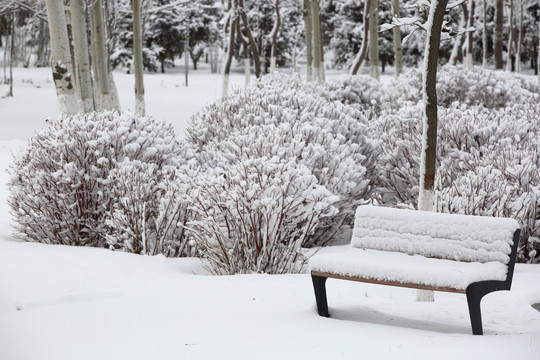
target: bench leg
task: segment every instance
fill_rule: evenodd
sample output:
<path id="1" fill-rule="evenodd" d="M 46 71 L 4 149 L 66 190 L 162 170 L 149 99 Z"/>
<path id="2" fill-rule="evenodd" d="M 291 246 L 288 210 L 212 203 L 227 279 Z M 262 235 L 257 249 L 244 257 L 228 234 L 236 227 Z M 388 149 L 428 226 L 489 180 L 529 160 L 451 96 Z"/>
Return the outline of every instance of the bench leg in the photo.
<path id="1" fill-rule="evenodd" d="M 466 293 L 472 330 L 473 335 L 483 335 L 483 329 L 482 324 L 480 303 L 483 295 L 478 293 L 474 288 L 468 288 Z"/>
<path id="2" fill-rule="evenodd" d="M 480 302 L 484 296 L 492 292 L 502 290 L 509 290 L 510 286 L 506 282 L 496 281 L 481 281 L 470 285 L 467 287 L 466 292 L 473 335 L 483 335 L 483 329 L 482 324 Z"/>
<path id="3" fill-rule="evenodd" d="M 328 306 L 327 302 L 326 287 L 325 285 L 327 278 L 318 276 L 312 275 L 312 280 L 314 288 L 315 295 L 318 312 L 319 316 L 329 317 Z"/>

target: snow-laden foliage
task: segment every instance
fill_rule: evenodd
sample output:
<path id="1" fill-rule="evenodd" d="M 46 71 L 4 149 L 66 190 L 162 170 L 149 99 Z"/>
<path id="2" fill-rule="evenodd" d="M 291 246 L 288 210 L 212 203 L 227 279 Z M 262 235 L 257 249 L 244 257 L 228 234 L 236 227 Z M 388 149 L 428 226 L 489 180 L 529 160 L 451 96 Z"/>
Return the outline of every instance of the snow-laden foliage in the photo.
<path id="1" fill-rule="evenodd" d="M 53 244 L 105 246 L 109 228 L 106 223 L 106 216 L 114 204 L 110 174 L 122 161 L 137 160 L 160 169 L 166 166 L 175 166 L 186 157 L 184 146 L 177 142 L 172 126 L 153 119 L 130 114 L 120 114 L 116 112 L 104 112 L 78 115 L 62 120 L 52 121 L 43 129 L 33 135 L 26 146 L 15 158 L 9 169 L 11 177 L 8 184 L 10 192 L 8 201 L 17 224 L 15 229 L 21 237 L 27 240 Z"/>
<path id="2" fill-rule="evenodd" d="M 439 112 L 438 147 L 438 162 L 436 192 L 437 207 L 439 211 L 490 216 L 506 216 L 516 218 L 522 226 L 522 243 L 519 253 L 520 259 L 526 261 L 538 261 L 540 244 L 537 240 L 540 236 L 540 214 L 538 200 L 540 196 L 540 175 L 537 170 L 540 166 L 540 127 L 538 121 L 540 106 L 534 101 L 501 109 L 490 109 L 474 107 L 464 110 L 457 104 L 449 108 L 441 108 Z M 385 114 L 370 124 L 371 134 L 385 144 L 380 150 L 375 196 L 379 202 L 390 205 L 405 204 L 416 206 L 418 192 L 421 126 L 421 108 L 403 108 L 399 114 Z"/>
<path id="3" fill-rule="evenodd" d="M 161 168 L 154 163 L 127 160 L 118 164 L 117 168 L 113 169 L 109 175 L 112 203 L 111 209 L 107 214 L 106 222 L 110 229 L 106 236 L 107 244 L 114 248 L 119 248 L 129 252 L 154 255 L 159 254 L 176 257 L 192 254 L 185 226 L 192 217 L 191 212 L 188 208 L 187 192 L 189 191 L 189 182 L 185 174 L 173 166 L 165 166 Z"/>
<path id="4" fill-rule="evenodd" d="M 316 230 L 305 245 L 324 244 L 341 232 L 344 225 L 352 225 L 354 209 L 368 197 L 369 169 L 373 168 L 374 143 L 367 138 L 366 119 L 355 109 L 337 102 L 329 102 L 316 94 L 306 93 L 300 79 L 281 75 L 264 78 L 253 87 L 237 92 L 226 99 L 209 106 L 193 118 L 187 133 L 188 138 L 200 148 L 201 157 L 218 153 L 230 158 L 232 163 L 239 162 L 245 159 L 271 158 L 275 156 L 307 168 L 317 179 L 319 184 L 341 199 L 334 205 L 339 209 L 339 213 L 320 222 Z M 210 164 L 209 159 L 202 159 L 201 164 Z"/>
<path id="5" fill-rule="evenodd" d="M 381 100 L 383 89 L 380 82 L 367 75 L 357 75 L 351 76 L 349 75 L 329 80 L 322 84 L 318 84 L 314 87 L 319 94 L 329 101 L 340 101 L 341 103 L 355 107 L 363 111 L 369 110 L 369 112 L 379 112 L 381 105 Z"/>
<path id="6" fill-rule="evenodd" d="M 192 194 L 193 208 L 199 218 L 189 224 L 196 244 L 202 255 L 208 262 L 210 271 L 215 274 L 260 273 L 280 273 L 300 271 L 306 260 L 301 251 L 322 218 L 334 215 L 338 211 L 331 205 L 337 201 L 337 196 L 333 195 L 324 187 L 318 184 L 316 177 L 305 167 L 290 160 L 282 160 L 277 157 L 245 158 L 235 161 L 225 158 L 226 153 L 216 153 L 214 164 L 196 178 Z"/>
<path id="7" fill-rule="evenodd" d="M 540 93 L 540 85 L 532 82 L 523 76 L 509 73 L 478 68 L 468 69 L 458 66 L 444 66 L 438 71 L 437 80 L 437 91 L 438 105 L 449 108 L 455 101 L 465 106 L 481 106 L 487 108 L 498 108 L 525 103 L 530 97 Z M 416 105 L 422 98 L 422 72 L 417 69 L 412 69 L 393 81 L 385 90 L 381 99 L 384 108 L 397 110 L 404 106 Z"/>

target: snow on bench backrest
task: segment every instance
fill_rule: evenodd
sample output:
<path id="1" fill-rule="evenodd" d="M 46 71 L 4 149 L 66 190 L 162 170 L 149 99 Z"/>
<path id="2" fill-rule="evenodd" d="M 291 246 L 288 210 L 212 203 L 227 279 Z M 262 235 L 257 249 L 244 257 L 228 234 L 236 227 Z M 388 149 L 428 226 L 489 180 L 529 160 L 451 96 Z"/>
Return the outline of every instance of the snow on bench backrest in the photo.
<path id="1" fill-rule="evenodd" d="M 351 247 L 399 252 L 460 261 L 483 262 L 497 261 L 508 264 L 514 232 L 520 227 L 515 219 L 448 214 L 370 206 L 361 206 L 357 208 Z"/>

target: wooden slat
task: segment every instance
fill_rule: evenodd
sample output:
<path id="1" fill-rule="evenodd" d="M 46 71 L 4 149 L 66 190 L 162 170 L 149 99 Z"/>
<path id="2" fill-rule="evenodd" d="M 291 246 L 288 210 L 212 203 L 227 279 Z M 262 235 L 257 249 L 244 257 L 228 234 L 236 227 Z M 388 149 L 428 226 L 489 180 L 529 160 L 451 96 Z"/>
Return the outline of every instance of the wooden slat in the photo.
<path id="1" fill-rule="evenodd" d="M 358 277 L 354 277 L 324 272 L 311 271 L 311 274 L 316 276 L 329 278 L 333 278 L 374 284 L 378 284 L 410 288 L 438 291 L 460 293 L 466 293 L 466 291 L 462 289 L 458 289 L 446 287 L 438 287 L 421 284 L 408 283 L 404 283 L 393 281 L 383 281 L 374 279 Z"/>

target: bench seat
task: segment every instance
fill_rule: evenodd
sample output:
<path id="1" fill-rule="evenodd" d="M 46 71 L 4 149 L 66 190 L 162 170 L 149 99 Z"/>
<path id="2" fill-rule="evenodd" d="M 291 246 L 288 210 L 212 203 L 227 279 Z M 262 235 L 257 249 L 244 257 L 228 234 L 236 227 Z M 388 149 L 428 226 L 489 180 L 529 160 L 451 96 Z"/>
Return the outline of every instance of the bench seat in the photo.
<path id="1" fill-rule="evenodd" d="M 474 282 L 489 280 L 497 280 L 504 281 L 507 276 L 507 265 L 496 261 L 484 263 L 470 262 L 462 262 L 443 259 L 429 258 L 418 255 L 409 255 L 404 253 L 364 249 L 351 248 L 344 252 L 321 254 L 310 259 L 310 267 L 312 274 L 332 274 L 352 280 L 359 278 L 366 282 L 373 280 L 377 283 L 385 282 L 400 286 L 431 289 L 442 291 L 448 291 L 465 293 L 467 287 Z"/>

